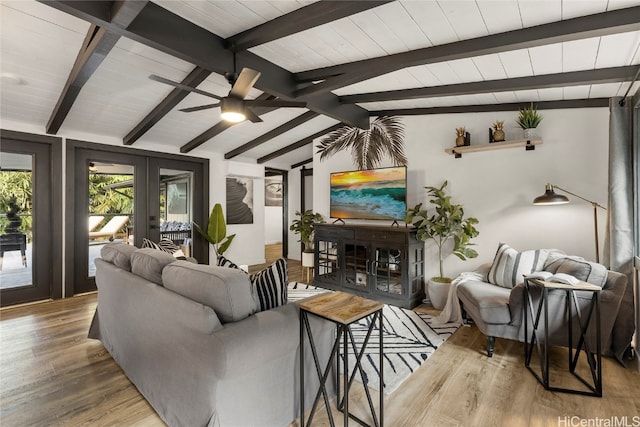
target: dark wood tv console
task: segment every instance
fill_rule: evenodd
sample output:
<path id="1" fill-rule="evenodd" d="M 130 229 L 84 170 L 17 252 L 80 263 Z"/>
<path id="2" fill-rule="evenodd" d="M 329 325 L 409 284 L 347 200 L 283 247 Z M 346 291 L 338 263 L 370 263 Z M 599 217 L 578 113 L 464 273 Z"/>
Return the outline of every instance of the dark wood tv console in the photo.
<path id="1" fill-rule="evenodd" d="M 424 242 L 416 238 L 416 234 L 413 228 L 366 225 L 332 224 L 315 224 L 314 284 L 320 287 L 348 292 L 385 303 L 407 308 L 412 308 L 421 303 L 424 296 Z"/>

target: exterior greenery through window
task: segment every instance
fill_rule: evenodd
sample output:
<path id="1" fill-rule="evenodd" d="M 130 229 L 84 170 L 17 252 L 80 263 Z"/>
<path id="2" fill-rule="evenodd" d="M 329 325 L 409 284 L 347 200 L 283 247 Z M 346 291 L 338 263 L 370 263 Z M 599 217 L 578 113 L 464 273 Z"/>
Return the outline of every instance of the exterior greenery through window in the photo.
<path id="1" fill-rule="evenodd" d="M 120 188 L 109 188 L 110 185 L 131 181 L 133 177 L 126 175 L 89 174 L 89 193 L 90 199 L 89 214 L 113 215 L 120 214 L 133 214 L 133 186 L 127 186 Z M 31 241 L 32 221 L 32 198 L 33 194 L 32 175 L 30 171 L 0 171 L 0 229 L 0 233 L 3 233 L 8 223 L 6 216 L 11 198 L 15 197 L 16 203 L 19 209 L 19 215 L 22 220 L 22 224 L 19 230 L 27 235 Z"/>

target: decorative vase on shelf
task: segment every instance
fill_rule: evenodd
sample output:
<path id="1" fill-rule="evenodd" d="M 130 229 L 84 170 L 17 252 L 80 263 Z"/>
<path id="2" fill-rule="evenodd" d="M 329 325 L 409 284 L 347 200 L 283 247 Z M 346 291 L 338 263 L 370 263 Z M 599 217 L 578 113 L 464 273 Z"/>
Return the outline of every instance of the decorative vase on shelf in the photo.
<path id="1" fill-rule="evenodd" d="M 466 129 L 463 127 L 459 127 L 461 128 L 456 128 L 456 131 L 457 137 L 455 141 L 456 147 L 460 147 L 465 145 L 465 135 Z"/>
<path id="2" fill-rule="evenodd" d="M 493 141 L 496 142 L 500 142 L 505 140 L 505 134 L 503 129 L 504 123 L 504 121 L 498 121 L 494 122 L 493 127 L 495 130 L 493 133 Z"/>

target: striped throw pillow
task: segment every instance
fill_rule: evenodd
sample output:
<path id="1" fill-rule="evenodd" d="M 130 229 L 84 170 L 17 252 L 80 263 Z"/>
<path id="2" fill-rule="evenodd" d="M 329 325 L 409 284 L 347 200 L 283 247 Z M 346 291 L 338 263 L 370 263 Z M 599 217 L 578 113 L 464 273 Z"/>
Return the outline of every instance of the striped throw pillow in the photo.
<path id="1" fill-rule="evenodd" d="M 505 243 L 501 243 L 495 256 L 487 278 L 487 282 L 506 288 L 512 288 L 524 281 L 523 276 L 542 270 L 544 266 L 549 253 L 547 249 L 532 250 L 520 252 L 512 248 Z"/>
<path id="2" fill-rule="evenodd" d="M 288 284 L 286 259 L 280 258 L 271 265 L 260 272 L 250 275 L 250 280 L 254 289 L 254 293 L 257 297 L 257 311 L 265 311 L 283 305 L 287 303 L 287 286 Z"/>
<path id="3" fill-rule="evenodd" d="M 231 268 L 238 269 L 244 271 L 238 265 L 227 258 L 221 255 L 217 257 L 217 266 Z"/>
<path id="4" fill-rule="evenodd" d="M 143 238 L 143 242 L 141 248 L 150 248 L 163 251 L 173 255 L 175 259 L 182 260 L 187 260 L 187 259 L 182 250 L 169 239 L 160 239 L 160 241 L 156 243 L 147 238 Z"/>

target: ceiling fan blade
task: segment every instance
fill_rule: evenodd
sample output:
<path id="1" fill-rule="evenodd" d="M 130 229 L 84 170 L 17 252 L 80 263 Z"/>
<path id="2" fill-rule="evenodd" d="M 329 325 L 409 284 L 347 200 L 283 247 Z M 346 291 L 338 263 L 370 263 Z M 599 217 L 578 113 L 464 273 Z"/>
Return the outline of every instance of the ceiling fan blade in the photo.
<path id="1" fill-rule="evenodd" d="M 237 98 L 244 99 L 248 94 L 251 89 L 254 85 L 258 78 L 260 77 L 261 73 L 252 69 L 248 68 L 243 68 L 240 74 L 233 85 L 231 91 L 229 92 L 229 96 L 233 96 Z"/>
<path id="2" fill-rule="evenodd" d="M 220 103 L 216 103 L 214 104 L 208 104 L 194 107 L 190 107 L 181 109 L 179 109 L 179 111 L 184 112 L 193 112 L 207 109 L 214 108 L 220 106 Z"/>
<path id="3" fill-rule="evenodd" d="M 303 108 L 306 107 L 306 102 L 293 101 L 281 100 L 276 99 L 274 100 L 246 100 L 244 101 L 246 105 L 253 107 L 299 107 Z"/>
<path id="4" fill-rule="evenodd" d="M 257 114 L 256 114 L 248 108 L 247 109 L 246 107 L 244 112 L 247 119 L 254 123 L 264 122 L 263 121 Z"/>
<path id="5" fill-rule="evenodd" d="M 181 83 L 170 80 L 160 76 L 154 75 L 150 75 L 149 79 L 162 83 L 176 87 L 176 88 L 188 91 L 209 97 L 220 100 L 222 99 L 222 97 L 190 86 L 185 85 Z"/>

